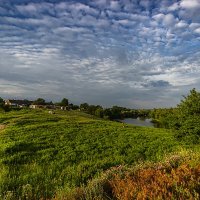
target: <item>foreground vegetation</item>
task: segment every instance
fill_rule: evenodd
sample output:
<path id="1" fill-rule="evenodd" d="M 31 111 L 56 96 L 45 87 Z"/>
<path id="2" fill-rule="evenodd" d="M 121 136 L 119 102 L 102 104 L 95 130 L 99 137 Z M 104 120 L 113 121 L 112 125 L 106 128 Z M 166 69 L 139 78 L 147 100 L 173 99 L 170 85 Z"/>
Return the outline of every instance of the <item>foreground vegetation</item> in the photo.
<path id="1" fill-rule="evenodd" d="M 85 184 L 91 179 L 98 176 L 104 171 L 114 166 L 121 165 L 130 165 L 139 161 L 158 161 L 162 159 L 163 155 L 172 152 L 179 150 L 184 145 L 175 139 L 171 130 L 140 127 L 128 125 L 124 126 L 123 124 L 99 119 L 77 111 L 56 111 L 55 115 L 49 114 L 47 110 L 22 110 L 20 111 L 13 111 L 6 113 L 1 113 L 0 118 L 0 123 L 5 129 L 0 129 L 0 153 L 1 157 L 0 164 L 0 190 L 1 198 L 20 199 L 27 199 L 27 195 L 29 195 L 28 199 L 48 199 L 53 198 L 55 194 L 66 192 L 78 186 Z"/>
<path id="2" fill-rule="evenodd" d="M 147 162 L 132 167 L 122 166 L 114 167 L 108 170 L 104 173 L 98 178 L 90 181 L 86 187 L 79 187 L 74 190 L 67 193 L 68 194 L 57 195 L 55 199 L 78 200 L 90 200 L 94 199 L 103 200 L 108 200 L 112 199 L 117 200 L 125 200 L 136 199 L 140 200 L 147 199 L 191 199 L 198 200 L 200 197 L 200 159 L 199 152 L 183 151 L 166 157 L 164 162 L 155 163 L 151 163 Z"/>

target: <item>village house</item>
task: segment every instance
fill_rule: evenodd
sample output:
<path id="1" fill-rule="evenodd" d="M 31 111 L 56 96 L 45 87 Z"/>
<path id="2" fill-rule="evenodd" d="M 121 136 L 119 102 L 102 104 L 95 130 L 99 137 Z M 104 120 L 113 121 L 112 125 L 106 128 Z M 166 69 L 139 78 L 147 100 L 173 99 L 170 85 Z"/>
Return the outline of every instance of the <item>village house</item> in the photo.
<path id="1" fill-rule="evenodd" d="M 60 106 L 60 109 L 63 110 L 68 110 L 68 107 L 66 106 Z"/>
<path id="2" fill-rule="evenodd" d="M 29 107 L 30 104 L 31 106 L 32 101 L 26 100 L 19 100 L 11 99 L 13 100 L 9 99 L 4 101 L 5 103 L 5 105 L 12 107 L 21 107 L 19 108 L 25 107 Z"/>
<path id="3" fill-rule="evenodd" d="M 54 105 L 40 105 L 32 104 L 28 107 L 34 109 L 41 108 L 54 109 L 56 109 L 56 106 Z"/>
<path id="4" fill-rule="evenodd" d="M 68 110 L 68 107 L 66 106 L 57 106 L 52 103 L 46 103 L 45 105 L 35 104 L 34 105 L 34 101 L 24 100 L 19 100 L 11 99 L 7 99 L 9 100 L 4 100 L 5 105 L 12 107 L 17 107 L 19 108 L 28 107 L 32 109 L 36 109 L 40 108 L 45 109 L 55 109 Z"/>
<path id="5" fill-rule="evenodd" d="M 42 108 L 46 108 L 46 106 L 44 105 L 38 105 L 32 104 L 28 107 L 33 109 Z"/>

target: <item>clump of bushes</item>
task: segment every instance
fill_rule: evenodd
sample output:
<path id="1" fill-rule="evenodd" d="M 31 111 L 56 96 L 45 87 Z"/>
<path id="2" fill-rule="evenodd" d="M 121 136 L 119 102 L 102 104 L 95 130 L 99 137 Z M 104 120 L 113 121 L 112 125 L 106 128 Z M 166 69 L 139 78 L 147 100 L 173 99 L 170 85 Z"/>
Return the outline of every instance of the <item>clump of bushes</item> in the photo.
<path id="1" fill-rule="evenodd" d="M 141 169 L 132 174 L 126 174 L 124 178 L 122 178 L 118 175 L 115 175 L 113 179 L 109 182 L 113 191 L 113 195 L 114 199 L 121 199 L 125 200 L 134 199 L 194 199 L 198 199 L 200 196 L 198 189 L 197 190 L 200 180 L 200 165 L 195 166 L 193 168 L 187 164 L 184 163 L 176 168 L 166 168 L 162 166 L 155 168 L 151 168 Z"/>
<path id="2" fill-rule="evenodd" d="M 158 120 L 165 128 L 169 128 L 174 130 L 177 138 L 182 140 L 182 139 L 190 143 L 199 143 L 200 135 L 200 93 L 195 90 L 197 89 L 192 89 L 189 94 L 188 96 L 184 96 L 184 99 L 178 104 L 176 108 L 164 109 L 154 109 L 151 113 L 151 115 L 154 120 Z"/>

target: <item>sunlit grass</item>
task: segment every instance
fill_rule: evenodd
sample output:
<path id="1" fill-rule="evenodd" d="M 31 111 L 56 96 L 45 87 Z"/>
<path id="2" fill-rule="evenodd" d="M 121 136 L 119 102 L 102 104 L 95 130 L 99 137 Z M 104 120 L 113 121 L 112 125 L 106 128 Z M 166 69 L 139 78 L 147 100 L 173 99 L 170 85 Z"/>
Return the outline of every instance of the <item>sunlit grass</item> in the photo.
<path id="1" fill-rule="evenodd" d="M 180 144 L 174 137 L 172 132 L 168 130 L 151 128 L 139 127 L 128 125 L 124 127 L 121 123 L 102 120 L 92 116 L 76 111 L 56 111 L 55 114 L 49 114 L 47 110 L 22 110 L 20 111 L 14 111 L 0 114 L 0 124 L 6 125 L 5 129 L 0 131 L 0 165 L 1 169 L 0 174 L 0 193 L 2 199 L 7 196 L 12 199 L 37 199 L 41 198 L 48 199 L 52 198 L 60 191 L 69 191 L 74 188 L 87 184 L 88 181 L 98 176 L 106 170 L 112 167 L 122 165 L 131 165 L 140 162 L 151 161 L 156 162 L 162 159 L 164 155 L 178 150 L 185 144 Z"/>

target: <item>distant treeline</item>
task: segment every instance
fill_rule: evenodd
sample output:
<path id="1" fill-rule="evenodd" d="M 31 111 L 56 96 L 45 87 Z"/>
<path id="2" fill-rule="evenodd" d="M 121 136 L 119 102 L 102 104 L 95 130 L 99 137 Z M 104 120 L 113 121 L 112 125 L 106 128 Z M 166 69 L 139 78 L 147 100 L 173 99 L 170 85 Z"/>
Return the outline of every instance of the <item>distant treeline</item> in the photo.
<path id="1" fill-rule="evenodd" d="M 89 114 L 94 115 L 101 118 L 113 120 L 113 119 L 117 119 L 130 118 L 144 117 L 145 118 L 149 116 L 150 110 L 146 109 L 131 109 L 123 107 L 115 106 L 114 106 L 110 108 L 104 108 L 100 105 L 90 105 L 87 103 L 83 103 L 79 105 L 74 105 L 73 103 L 69 103 L 69 101 L 67 98 L 63 98 L 60 102 L 53 103 L 52 101 L 46 102 L 44 98 L 39 98 L 33 101 L 23 100 L 10 100 L 10 102 L 15 101 L 15 103 L 23 102 L 23 107 L 27 107 L 32 104 L 33 105 L 49 106 L 51 109 L 51 106 L 59 106 L 66 107 L 66 109 L 71 110 L 79 110 Z M 4 111 L 8 111 L 12 109 L 18 109 L 19 107 L 6 105 L 4 101 L 1 97 L 0 100 L 0 108 L 4 109 Z"/>
<path id="2" fill-rule="evenodd" d="M 94 115 L 101 118 L 113 120 L 114 119 L 132 118 L 143 117 L 145 118 L 149 116 L 150 110 L 146 109 L 131 109 L 123 107 L 115 106 L 114 106 L 111 108 L 103 108 L 102 106 L 98 105 L 90 105 L 87 103 L 82 103 L 84 104 L 80 104 L 80 110 L 92 115 Z"/>

